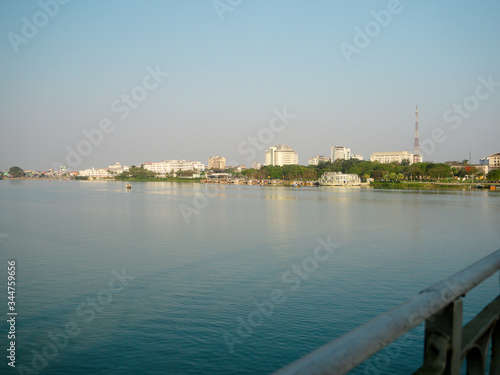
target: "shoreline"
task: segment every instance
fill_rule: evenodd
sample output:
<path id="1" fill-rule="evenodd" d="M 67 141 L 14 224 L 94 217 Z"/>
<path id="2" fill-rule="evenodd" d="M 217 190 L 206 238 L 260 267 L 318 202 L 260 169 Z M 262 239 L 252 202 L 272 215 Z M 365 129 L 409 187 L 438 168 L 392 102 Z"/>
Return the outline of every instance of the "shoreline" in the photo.
<path id="1" fill-rule="evenodd" d="M 395 190 L 415 190 L 466 191 L 479 191 L 483 190 L 500 192 L 500 183 L 491 182 L 469 183 L 436 182 L 432 181 L 424 181 L 422 182 L 373 182 L 368 185 L 358 186 L 354 188 L 382 189 Z M 106 179 L 95 179 L 81 180 L 58 178 L 3 178 L 2 181 L 48 181 L 67 181 L 90 182 L 113 182 L 122 183 L 145 182 L 159 182 L 212 184 L 217 185 L 230 185 L 267 186 L 278 186 L 290 188 L 297 188 L 320 187 L 322 185 L 314 185 L 309 182 L 300 186 L 292 186 L 293 180 L 270 180 L 259 183 L 252 182 L 248 183 L 244 182 L 211 182 L 200 178 L 190 179 L 183 179 L 179 178 L 173 179 L 128 179 L 124 180 Z M 323 186 L 329 188 L 348 188 L 350 187 Z"/>

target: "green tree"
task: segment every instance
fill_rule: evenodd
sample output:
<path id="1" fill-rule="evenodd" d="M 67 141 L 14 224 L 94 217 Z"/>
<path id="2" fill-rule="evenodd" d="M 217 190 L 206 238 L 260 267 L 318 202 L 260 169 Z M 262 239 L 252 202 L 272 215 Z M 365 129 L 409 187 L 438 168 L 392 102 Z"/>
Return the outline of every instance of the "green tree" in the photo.
<path id="1" fill-rule="evenodd" d="M 360 168 L 356 165 L 354 165 L 350 167 L 347 173 L 352 174 L 358 175 L 358 176 L 362 174 L 362 172 Z"/>
<path id="2" fill-rule="evenodd" d="M 489 172 L 487 176 L 488 180 L 492 181 L 496 181 L 500 180 L 500 169 L 494 169 Z"/>
<path id="3" fill-rule="evenodd" d="M 21 168 L 17 166 L 14 166 L 9 169 L 9 173 L 12 177 L 19 178 L 17 177 L 22 177 L 24 176 L 24 172 Z"/>

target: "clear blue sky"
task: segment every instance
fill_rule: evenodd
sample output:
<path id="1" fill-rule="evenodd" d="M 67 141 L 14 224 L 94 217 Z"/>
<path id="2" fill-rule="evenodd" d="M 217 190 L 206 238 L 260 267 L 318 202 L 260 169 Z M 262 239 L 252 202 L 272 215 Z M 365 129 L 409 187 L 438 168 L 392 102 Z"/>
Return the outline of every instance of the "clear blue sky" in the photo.
<path id="1" fill-rule="evenodd" d="M 401 1 L 386 26 L 378 26 L 372 13 L 388 9 L 394 1 L 349 1 L 243 0 L 220 18 L 211 0 L 173 1 L 138 1 L 72 0 L 44 18 L 41 5 L 36 1 L 0 1 L 0 170 L 15 165 L 46 171 L 55 161 L 66 165 L 67 147 L 75 149 L 85 138 L 81 131 L 96 129 L 103 118 L 110 118 L 114 129 L 72 168 L 103 167 L 116 161 L 129 165 L 149 161 L 176 159 L 199 160 L 206 164 L 209 156 L 220 155 L 231 161 L 250 165 L 249 156 L 238 151 L 238 146 L 268 126 L 274 115 L 273 110 L 287 108 L 288 112 L 298 116 L 264 145 L 289 144 L 299 153 L 299 164 L 307 164 L 307 158 L 319 154 L 329 156 L 331 145 L 344 145 L 368 158 L 371 152 L 412 150 L 415 105 L 419 105 L 421 142 L 436 132 L 447 141 L 434 144 L 424 159 L 437 161 L 462 160 L 472 151 L 473 162 L 500 150 L 500 84 L 479 88 L 480 99 L 474 99 L 481 76 L 500 83 L 500 1 Z M 137 94 L 146 92 L 147 96 L 123 119 L 124 112 L 113 112 L 112 103 L 142 83 L 149 67 L 171 73 L 152 90 L 136 89 Z M 341 49 L 342 42 L 355 46 L 356 27 L 362 30 L 372 31 L 369 44 L 352 55 L 349 63 Z M 455 118 L 453 106 L 465 102 L 470 110 Z M 26 20 L 42 25 L 34 36 L 25 24 Z M 12 42 L 13 33 L 23 38 L 24 42 Z M 256 159 L 264 162 L 264 150 L 258 152 Z"/>

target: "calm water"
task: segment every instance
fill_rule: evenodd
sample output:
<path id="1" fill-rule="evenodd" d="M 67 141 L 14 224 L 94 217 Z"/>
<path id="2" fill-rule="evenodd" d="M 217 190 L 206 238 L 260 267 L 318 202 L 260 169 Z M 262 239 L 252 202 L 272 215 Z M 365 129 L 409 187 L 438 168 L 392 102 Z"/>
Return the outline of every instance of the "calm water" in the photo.
<path id="1" fill-rule="evenodd" d="M 452 192 L 317 188 L 300 189 L 245 186 L 213 186 L 167 183 L 134 183 L 130 192 L 120 182 L 33 181 L 0 181 L 0 261 L 4 270 L 9 258 L 17 260 L 17 364 L 48 374 L 265 374 L 273 371 L 402 302 L 429 285 L 465 267 L 500 247 L 500 194 L 492 192 Z M 421 362 L 422 326 L 407 334 L 392 352 L 386 350 L 356 371 L 362 375 L 370 364 L 385 374 L 409 373 Z M 466 320 L 499 293 L 498 274 L 469 294 L 464 304 Z M 321 249 L 321 259 L 313 259 L 319 239 L 336 244 L 331 255 Z M 5 354 L 7 346 L 6 334 L 2 333 L 0 347 Z M 2 306 L 7 306 L 4 286 L 0 293 Z M 5 356 L 0 365 L 0 373 L 7 371 Z M 299 267 L 303 279 L 291 273 Z"/>

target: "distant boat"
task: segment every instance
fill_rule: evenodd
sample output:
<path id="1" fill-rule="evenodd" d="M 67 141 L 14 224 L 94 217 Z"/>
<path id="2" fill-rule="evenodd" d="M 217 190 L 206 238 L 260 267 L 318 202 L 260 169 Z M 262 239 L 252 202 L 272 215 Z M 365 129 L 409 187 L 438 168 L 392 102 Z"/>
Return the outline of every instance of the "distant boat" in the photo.
<path id="1" fill-rule="evenodd" d="M 127 184 L 126 187 L 126 189 L 131 189 L 131 185 L 129 184 Z"/>

